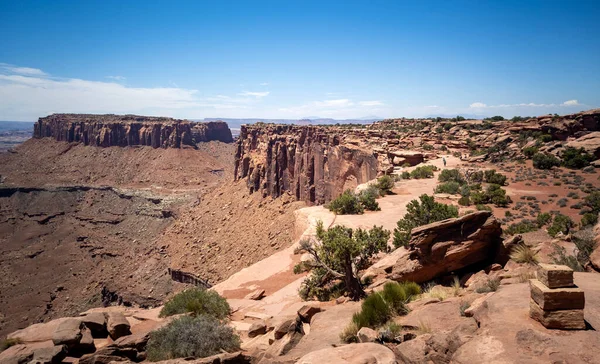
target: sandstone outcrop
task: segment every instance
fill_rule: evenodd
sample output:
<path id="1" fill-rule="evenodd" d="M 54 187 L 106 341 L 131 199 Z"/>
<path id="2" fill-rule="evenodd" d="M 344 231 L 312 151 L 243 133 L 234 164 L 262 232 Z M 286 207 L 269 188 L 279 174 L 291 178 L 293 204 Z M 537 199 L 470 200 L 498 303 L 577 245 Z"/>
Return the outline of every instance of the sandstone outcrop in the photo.
<path id="1" fill-rule="evenodd" d="M 388 268 L 389 278 L 399 281 L 413 281 L 419 283 L 431 280 L 439 276 L 460 270 L 464 268 L 478 264 L 488 264 L 493 261 L 502 244 L 500 223 L 487 211 L 480 211 L 457 218 L 440 221 L 413 229 L 409 247 L 409 254 L 402 255 L 392 267 Z"/>
<path id="2" fill-rule="evenodd" d="M 391 364 L 397 363 L 394 353 L 385 346 L 373 343 L 359 343 L 346 345 L 339 347 L 334 347 L 320 350 L 307 354 L 298 360 L 296 364 L 338 363 L 354 363 Z"/>
<path id="3" fill-rule="evenodd" d="M 54 114 L 40 119 L 34 126 L 33 138 L 41 138 L 50 137 L 58 141 L 77 142 L 87 145 L 104 147 L 115 146 L 132 146 L 143 145 L 155 148 L 180 148 L 184 146 L 193 146 L 197 143 L 211 141 L 232 142 L 233 138 L 230 130 L 226 123 L 221 121 L 203 123 L 162 117 L 151 117 L 131 115 L 99 115 L 77 114 Z"/>
<path id="4" fill-rule="evenodd" d="M 322 127 L 304 127 L 289 125 L 255 125 L 242 127 L 235 158 L 235 179 L 247 178 L 247 183 L 251 192 L 259 192 L 264 196 L 278 197 L 285 193 L 291 193 L 297 200 L 320 204 L 330 201 L 346 189 L 368 181 L 377 177 L 378 167 L 377 159 L 371 150 L 350 144 L 342 144 L 343 137 Z"/>

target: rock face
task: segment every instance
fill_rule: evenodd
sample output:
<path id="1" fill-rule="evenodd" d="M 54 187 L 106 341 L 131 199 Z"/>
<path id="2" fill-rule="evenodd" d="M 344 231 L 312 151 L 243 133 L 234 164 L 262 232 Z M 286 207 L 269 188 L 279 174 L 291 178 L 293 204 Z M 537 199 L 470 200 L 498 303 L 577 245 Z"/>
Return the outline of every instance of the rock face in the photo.
<path id="1" fill-rule="evenodd" d="M 500 223 L 487 211 L 480 211 L 457 218 L 440 221 L 413 229 L 411 240 L 409 244 L 409 254 L 401 256 L 389 270 L 389 278 L 399 281 L 413 281 L 419 283 L 425 282 L 442 275 L 477 264 L 485 264 L 493 261 L 502 245 Z"/>
<path id="2" fill-rule="evenodd" d="M 235 180 L 246 178 L 250 192 L 260 192 L 264 196 L 278 197 L 287 192 L 293 195 L 298 200 L 319 204 L 330 201 L 346 189 L 368 181 L 377 177 L 378 167 L 377 159 L 371 150 L 348 143 L 342 143 L 344 137 L 321 127 L 285 125 L 254 125 L 242 127 L 235 158 Z"/>
<path id="3" fill-rule="evenodd" d="M 54 114 L 40 119 L 34 126 L 34 138 L 50 137 L 59 141 L 74 142 L 79 142 L 85 145 L 105 147 L 114 146 L 129 146 L 144 145 L 156 148 L 180 148 L 186 145 L 193 146 L 197 143 L 211 141 L 232 142 L 233 140 L 230 130 L 226 123 L 220 121 L 204 123 L 161 117 L 151 117 L 131 115 L 98 115 L 76 114 Z"/>

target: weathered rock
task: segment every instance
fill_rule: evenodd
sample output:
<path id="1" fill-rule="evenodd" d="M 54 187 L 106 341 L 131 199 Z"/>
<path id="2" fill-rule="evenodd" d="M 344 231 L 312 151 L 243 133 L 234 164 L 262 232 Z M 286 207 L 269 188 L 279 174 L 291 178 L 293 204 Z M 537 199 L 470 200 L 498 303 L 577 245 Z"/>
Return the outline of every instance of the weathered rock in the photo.
<path id="1" fill-rule="evenodd" d="M 357 335 L 359 342 L 364 343 L 373 342 L 377 341 L 378 335 L 377 331 L 367 327 L 363 327 L 358 331 Z"/>
<path id="2" fill-rule="evenodd" d="M 94 312 L 81 317 L 81 319 L 87 328 L 89 328 L 91 332 L 93 337 L 106 337 L 108 333 L 106 327 L 106 317 L 104 313 L 100 312 Z"/>
<path id="3" fill-rule="evenodd" d="M 123 314 L 116 312 L 111 312 L 107 314 L 107 329 L 111 338 L 115 340 L 123 336 L 131 334 L 130 327 L 129 323 Z"/>
<path id="4" fill-rule="evenodd" d="M 263 323 L 255 323 L 250 326 L 250 327 L 248 331 L 248 336 L 251 338 L 256 337 L 256 336 L 265 334 L 267 331 L 267 326 Z"/>
<path id="5" fill-rule="evenodd" d="M 285 336 L 288 332 L 294 331 L 297 325 L 297 324 L 295 319 L 288 319 L 275 326 L 274 331 L 274 337 L 277 341 L 278 340 Z"/>
<path id="6" fill-rule="evenodd" d="M 304 305 L 303 307 L 298 310 L 298 316 L 301 318 L 302 322 L 309 323 L 314 315 L 319 312 L 321 312 L 321 308 L 316 306 Z"/>
<path id="7" fill-rule="evenodd" d="M 529 280 L 530 286 L 531 297 L 538 305 L 543 310 L 583 309 L 585 306 L 585 298 L 583 290 L 576 288 L 562 288 L 550 289 L 536 279 Z"/>
<path id="8" fill-rule="evenodd" d="M 574 285 L 573 280 L 573 270 L 567 266 L 561 265 L 548 264 L 540 263 L 538 266 L 537 275 L 537 279 L 547 287 L 552 288 L 571 287 Z"/>
<path id="9" fill-rule="evenodd" d="M 245 296 L 245 299 L 256 300 L 261 300 L 265 295 L 265 290 L 263 289 L 258 289 L 254 291 Z"/>
<path id="10" fill-rule="evenodd" d="M 493 292 L 490 292 L 474 300 L 466 310 L 465 308 L 464 315 L 467 317 L 474 317 L 476 314 L 478 312 L 485 309 L 487 306 L 486 300 L 487 300 L 489 296 L 493 294 Z"/>
<path id="11" fill-rule="evenodd" d="M 600 244 L 592 253 L 590 256 L 590 263 L 593 268 L 599 271 L 600 271 Z"/>
<path id="12" fill-rule="evenodd" d="M 565 147 L 572 147 L 578 149 L 582 148 L 590 154 L 595 156 L 596 158 L 600 158 L 600 132 L 592 132 L 574 140 L 566 143 Z"/>
<path id="13" fill-rule="evenodd" d="M 66 346 L 62 345 L 58 345 L 52 347 L 46 348 L 42 348 L 34 350 L 33 356 L 31 360 L 28 364 L 57 364 L 62 362 L 67 355 L 67 350 Z"/>
<path id="14" fill-rule="evenodd" d="M 310 126 L 276 125 L 263 126 L 253 125 L 251 126 L 242 126 L 236 152 L 234 173 L 236 180 L 247 178 L 247 182 L 250 192 L 259 192 L 264 196 L 278 197 L 287 192 L 292 194 L 297 200 L 320 204 L 330 201 L 347 189 L 369 181 L 377 177 L 378 167 L 377 159 L 371 150 L 366 150 L 351 144 L 341 144 L 343 136 L 331 132 L 325 128 Z"/>
<path id="15" fill-rule="evenodd" d="M 108 346 L 100 349 L 94 353 L 85 355 L 80 358 L 79 363 L 82 364 L 107 364 L 113 361 L 125 361 L 129 360 L 136 361 L 138 352 L 132 348 L 120 348 L 113 345 Z"/>
<path id="16" fill-rule="evenodd" d="M 565 310 L 560 310 L 548 311 L 544 310 L 532 299 L 530 302 L 530 317 L 538 321 L 547 328 L 552 329 L 585 329 L 584 313 L 583 309 Z"/>
<path id="17" fill-rule="evenodd" d="M 357 344 L 351 344 L 338 347 L 327 348 L 310 353 L 297 360 L 297 364 L 346 363 L 351 363 L 360 364 L 364 363 L 375 364 L 396 364 L 397 362 L 394 353 L 385 346 L 373 343 L 361 343 Z"/>
<path id="18" fill-rule="evenodd" d="M 151 117 L 131 115 L 99 115 L 77 114 L 55 114 L 39 119 L 34 126 L 34 138 L 50 137 L 59 141 L 76 142 L 99 147 L 145 145 L 157 148 L 179 148 L 185 145 L 193 146 L 195 143 L 216 140 L 224 142 L 233 142 L 231 132 L 226 123 L 220 121 L 204 123 L 194 122 L 163 117 Z"/>
<path id="19" fill-rule="evenodd" d="M 53 333 L 52 338 L 54 345 L 65 345 L 69 347 L 75 346 L 81 341 L 83 334 L 82 330 L 86 327 L 80 319 L 72 318 L 73 319 L 66 320 L 60 323 L 55 332 Z"/>
<path id="20" fill-rule="evenodd" d="M 413 281 L 419 283 L 428 281 L 445 274 L 479 263 L 491 263 L 496 255 L 501 242 L 501 229 L 500 224 L 487 210 L 473 213 L 457 218 L 433 223 L 413 229 L 411 240 L 409 244 L 409 254 L 402 256 L 397 260 L 388 276 L 392 279 L 399 281 Z"/>

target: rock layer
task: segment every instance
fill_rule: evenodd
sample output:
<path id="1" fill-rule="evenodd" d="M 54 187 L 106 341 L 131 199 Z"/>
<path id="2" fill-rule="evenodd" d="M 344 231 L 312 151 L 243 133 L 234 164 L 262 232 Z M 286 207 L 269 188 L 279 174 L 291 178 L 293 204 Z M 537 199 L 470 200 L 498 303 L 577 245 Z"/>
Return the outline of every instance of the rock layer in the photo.
<path id="1" fill-rule="evenodd" d="M 212 141 L 231 142 L 233 141 L 230 129 L 225 122 L 220 121 L 204 123 L 161 117 L 153 117 L 130 115 L 99 115 L 77 114 L 55 114 L 39 119 L 34 126 L 34 138 L 50 137 L 58 141 L 77 142 L 87 145 L 104 147 L 115 146 L 127 146 L 146 145 L 155 148 L 180 148 L 186 145 L 193 146 L 197 143 Z"/>
<path id="2" fill-rule="evenodd" d="M 347 188 L 352 188 L 359 184 L 364 183 L 377 177 L 378 165 L 377 158 L 371 150 L 348 143 L 343 143 L 344 136 L 329 131 L 323 127 L 305 127 L 289 125 L 255 125 L 251 126 L 242 126 L 237 146 L 235 165 L 235 179 L 247 178 L 247 183 L 251 192 L 260 192 L 264 196 L 278 197 L 287 192 L 293 195 L 298 200 L 319 204 L 327 202 L 334 198 Z"/>

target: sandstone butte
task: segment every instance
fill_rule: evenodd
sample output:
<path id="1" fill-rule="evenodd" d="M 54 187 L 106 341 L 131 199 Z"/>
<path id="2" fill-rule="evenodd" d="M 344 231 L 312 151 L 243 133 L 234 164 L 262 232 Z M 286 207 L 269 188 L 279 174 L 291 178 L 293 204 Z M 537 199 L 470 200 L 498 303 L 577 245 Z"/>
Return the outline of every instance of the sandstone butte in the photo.
<path id="1" fill-rule="evenodd" d="M 552 174 L 538 175 L 527 160 L 524 167 L 515 162 L 529 146 L 559 157 L 566 147 L 582 148 L 596 158 L 600 157 L 600 109 L 562 116 L 546 115 L 520 122 L 439 122 L 411 119 L 388 119 L 364 127 L 255 124 L 243 126 L 236 141 L 225 122 L 200 123 L 159 117 L 57 114 L 40 119 L 35 126 L 33 139 L 0 157 L 1 231 L 7 231 L 6 255 L 10 260 L 0 260 L 1 321 L 9 325 L 8 337 L 19 343 L 0 353 L 0 363 L 59 362 L 101 363 L 146 360 L 146 346 L 151 333 L 171 321 L 158 316 L 162 303 L 179 290 L 199 284 L 226 297 L 233 311 L 228 323 L 241 336 L 241 351 L 192 360 L 174 359 L 165 363 L 448 363 L 599 362 L 600 299 L 600 248 L 591 252 L 589 263 L 563 280 L 543 278 L 553 272 L 570 272 L 565 268 L 516 262 L 508 257 L 515 247 L 525 244 L 533 248 L 540 263 L 553 263 L 552 253 L 555 245 L 577 255 L 575 242 L 587 230 L 598 241 L 600 226 L 553 238 L 543 230 L 510 236 L 501 231 L 511 223 L 507 211 L 526 219 L 535 195 L 543 212 L 558 209 L 576 219 L 569 207 L 555 207 L 549 196 L 565 197 L 564 185 L 599 186 L 595 172 L 553 170 Z M 358 343 L 346 344 L 339 337 L 361 305 L 341 297 L 327 302 L 302 301 L 297 292 L 306 276 L 293 274 L 295 264 L 307 258 L 297 252 L 301 240 L 314 237 L 317 221 L 365 229 L 377 224 L 391 231 L 406 212 L 408 203 L 423 193 L 433 194 L 442 168 L 457 168 L 469 172 L 494 168 L 510 176 L 506 191 L 514 199 L 510 207 L 476 212 L 460 206 L 461 216 L 415 228 L 408 245 L 378 256 L 362 275 L 370 278 L 367 292 L 378 292 L 386 282 L 410 280 L 426 284 L 427 292 L 408 304 L 409 313 L 392 319 L 402 330 L 392 341 L 381 344 L 382 331 L 365 328 L 358 333 Z M 423 164 L 437 166 L 434 178 L 397 181 L 392 194 L 378 199 L 381 210 L 358 215 L 335 215 L 322 206 L 347 189 L 359 191 L 379 176 L 413 171 Z M 458 196 L 435 194 L 437 201 L 457 205 Z M 519 179 L 526 175 L 547 183 L 535 185 Z M 539 144 L 536 140 L 538 134 L 550 134 L 553 140 Z M 521 199 L 532 202 L 515 209 Z"/>

